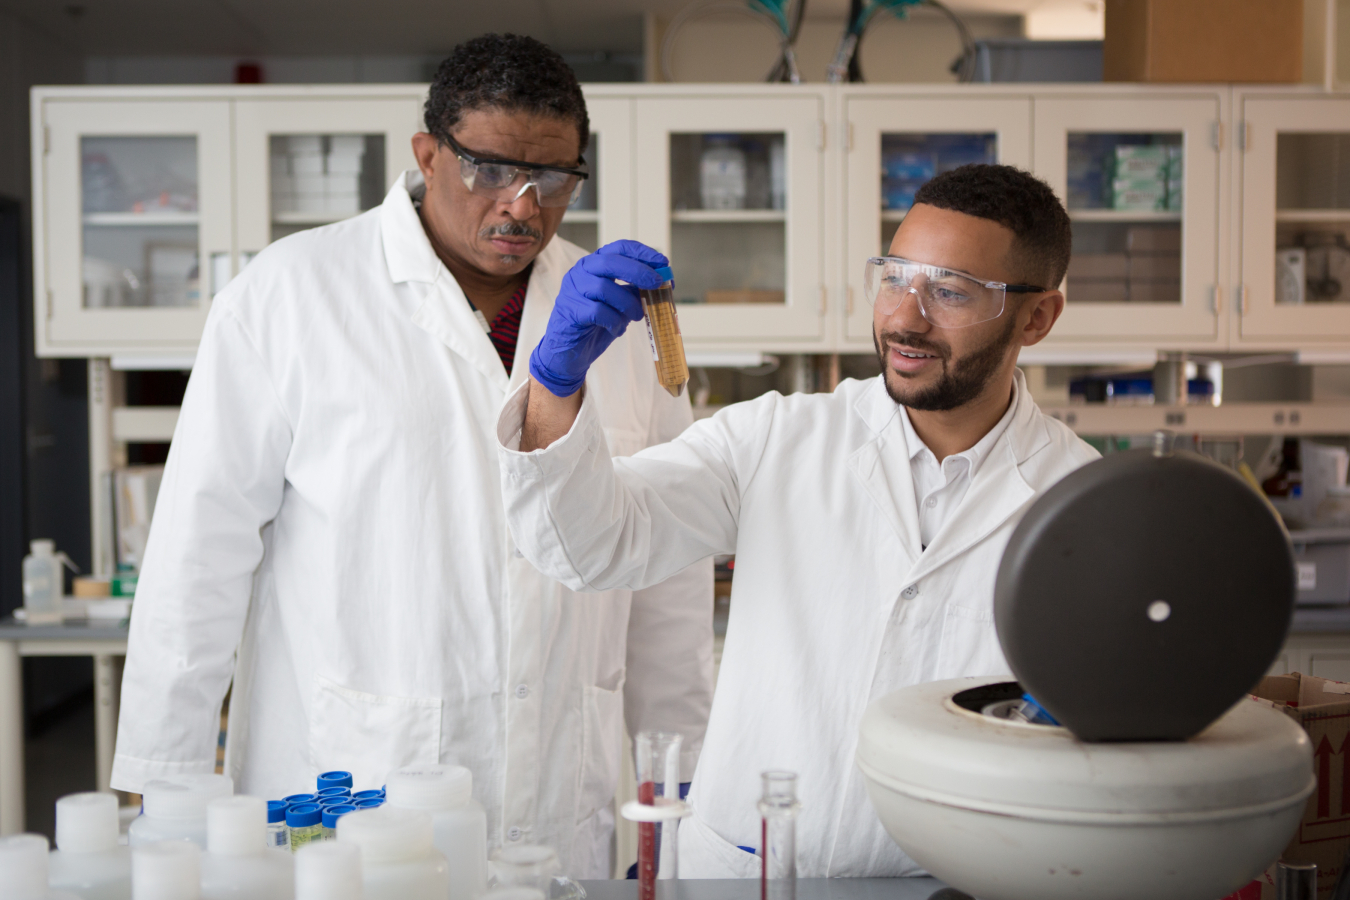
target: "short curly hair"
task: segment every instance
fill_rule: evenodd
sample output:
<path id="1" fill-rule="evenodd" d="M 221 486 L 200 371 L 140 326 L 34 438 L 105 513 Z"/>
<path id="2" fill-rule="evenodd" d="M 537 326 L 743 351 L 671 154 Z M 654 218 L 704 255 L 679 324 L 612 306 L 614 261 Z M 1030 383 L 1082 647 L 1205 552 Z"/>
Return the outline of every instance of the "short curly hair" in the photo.
<path id="1" fill-rule="evenodd" d="M 1017 262 L 1023 276 L 1048 289 L 1056 289 L 1066 274 L 1072 250 L 1072 229 L 1068 213 L 1049 185 L 1027 172 L 1009 165 L 968 164 L 938 175 L 919 188 L 913 201 L 994 221 L 1013 231 Z"/>
<path id="2" fill-rule="evenodd" d="M 526 112 L 569 120 L 575 123 L 580 137 L 579 153 L 584 152 L 589 140 L 590 125 L 584 98 L 575 74 L 559 54 L 535 38 L 507 33 L 482 35 L 458 45 L 438 67 L 423 109 L 426 131 L 443 144 L 465 113 L 485 109 Z"/>

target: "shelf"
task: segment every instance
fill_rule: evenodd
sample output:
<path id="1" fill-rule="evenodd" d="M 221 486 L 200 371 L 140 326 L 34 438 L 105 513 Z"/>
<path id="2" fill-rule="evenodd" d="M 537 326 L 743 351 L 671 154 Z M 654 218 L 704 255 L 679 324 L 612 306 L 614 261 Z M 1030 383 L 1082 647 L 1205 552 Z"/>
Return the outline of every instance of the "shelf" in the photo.
<path id="1" fill-rule="evenodd" d="M 1118 222 L 1122 223 L 1145 222 L 1181 222 L 1183 213 L 1178 211 L 1118 210 L 1112 209 L 1083 209 L 1069 211 L 1070 219 L 1076 222 L 1099 223 Z"/>
<path id="2" fill-rule="evenodd" d="M 180 411 L 180 407 L 117 407 L 112 409 L 112 440 L 123 442 L 139 442 L 162 443 L 171 441 Z"/>
<path id="3" fill-rule="evenodd" d="M 881 221 L 886 222 L 902 222 L 909 210 L 883 209 L 881 213 Z"/>
<path id="4" fill-rule="evenodd" d="M 1065 423 L 1079 435 L 1141 435 L 1165 428 L 1182 434 L 1210 435 L 1275 434 L 1294 436 L 1350 433 L 1350 403 L 1232 403 L 1221 406 L 1113 406 L 1102 404 L 1043 407 L 1045 413 Z"/>
<path id="5" fill-rule="evenodd" d="M 1289 209 L 1285 210 L 1278 210 L 1275 217 L 1277 222 L 1350 222 L 1350 209 L 1339 210 L 1313 209 Z"/>
<path id="6" fill-rule="evenodd" d="M 330 224 L 348 219 L 361 214 L 361 211 L 341 213 L 307 212 L 279 212 L 273 213 L 272 220 L 273 224 L 288 225 L 301 225 L 314 226 Z"/>
<path id="7" fill-rule="evenodd" d="M 599 223 L 599 210 L 579 210 L 568 209 L 565 213 L 563 219 L 565 223 L 582 224 Z"/>
<path id="8" fill-rule="evenodd" d="M 183 212 L 166 211 L 145 213 L 123 212 L 85 213 L 82 218 L 84 225 L 122 227 L 173 226 L 196 226 L 199 221 L 199 215 L 194 212 Z"/>
<path id="9" fill-rule="evenodd" d="M 671 221 L 677 223 L 780 223 L 786 221 L 786 210 L 676 210 L 671 212 Z"/>

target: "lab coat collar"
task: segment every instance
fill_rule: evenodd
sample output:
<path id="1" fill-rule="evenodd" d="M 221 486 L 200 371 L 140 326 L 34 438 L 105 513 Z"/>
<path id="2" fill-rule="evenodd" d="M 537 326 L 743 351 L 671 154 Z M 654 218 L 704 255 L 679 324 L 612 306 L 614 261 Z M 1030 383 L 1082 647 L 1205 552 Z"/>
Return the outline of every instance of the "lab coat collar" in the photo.
<path id="1" fill-rule="evenodd" d="M 395 182 L 387 194 L 380 209 L 381 231 L 386 262 L 393 283 L 418 282 L 430 284 L 435 282 L 443 265 L 437 256 L 426 234 L 414 204 L 425 194 L 425 183 L 419 170 L 411 169 L 403 173 Z"/>

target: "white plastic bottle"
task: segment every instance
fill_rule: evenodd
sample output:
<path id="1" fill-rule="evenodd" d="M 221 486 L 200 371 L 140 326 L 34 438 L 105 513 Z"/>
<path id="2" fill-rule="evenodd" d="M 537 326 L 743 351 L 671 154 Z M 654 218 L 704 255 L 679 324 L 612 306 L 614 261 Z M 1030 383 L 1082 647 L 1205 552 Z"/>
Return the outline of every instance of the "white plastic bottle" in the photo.
<path id="1" fill-rule="evenodd" d="M 449 900 L 478 900 L 487 890 L 487 822 L 484 808 L 472 798 L 472 773 L 465 767 L 448 765 L 407 766 L 389 775 L 386 787 L 386 802 L 391 807 L 424 811 L 431 815 L 433 826 L 433 844 L 447 859 L 450 877 Z"/>
<path id="2" fill-rule="evenodd" d="M 167 840 L 189 840 L 204 850 L 207 841 L 206 807 L 213 799 L 230 796 L 233 792 L 232 780 L 227 776 L 211 774 L 186 774 L 157 779 L 147 783 L 144 788 L 142 814 L 132 822 L 128 832 L 129 845 L 133 848 L 143 844 Z"/>
<path id="3" fill-rule="evenodd" d="M 326 841 L 309 843 L 295 853 L 295 900 L 364 900 L 360 847 L 349 842 Z"/>
<path id="4" fill-rule="evenodd" d="M 736 135 L 709 134 L 705 136 L 704 145 L 700 161 L 700 190 L 703 209 L 741 209 L 745 207 L 747 188 L 747 173 L 746 156 L 740 145 Z"/>
<path id="5" fill-rule="evenodd" d="M 54 542 L 50 540 L 33 540 L 30 545 L 30 554 L 24 558 L 22 568 L 24 604 L 26 622 L 32 625 L 61 623 L 61 601 L 63 593 L 63 562 L 56 553 Z"/>
<path id="6" fill-rule="evenodd" d="M 0 839 L 0 898 L 7 900 L 79 900 L 78 896 L 59 890 L 48 890 L 48 844 L 45 836 L 33 834 L 20 834 Z"/>
<path id="7" fill-rule="evenodd" d="M 293 862 L 289 855 L 269 851 L 266 845 L 267 819 L 267 801 L 247 795 L 213 799 L 207 807 L 207 852 L 201 859 L 201 900 L 294 900 Z"/>
<path id="8" fill-rule="evenodd" d="M 89 792 L 67 795 L 56 802 L 56 850 L 51 853 L 49 861 L 49 884 L 87 900 L 131 900 L 131 863 L 130 848 L 119 845 L 119 822 L 117 797 L 110 793 Z"/>
<path id="9" fill-rule="evenodd" d="M 132 855 L 133 900 L 200 900 L 200 866 L 201 850 L 198 844 L 179 839 L 153 842 L 133 847 Z"/>
<path id="10" fill-rule="evenodd" d="M 432 821 L 428 813 L 385 806 L 348 813 L 338 821 L 338 843 L 353 843 L 360 847 L 364 894 L 372 900 L 444 900 L 448 897 L 450 880 L 446 859 L 432 844 Z"/>

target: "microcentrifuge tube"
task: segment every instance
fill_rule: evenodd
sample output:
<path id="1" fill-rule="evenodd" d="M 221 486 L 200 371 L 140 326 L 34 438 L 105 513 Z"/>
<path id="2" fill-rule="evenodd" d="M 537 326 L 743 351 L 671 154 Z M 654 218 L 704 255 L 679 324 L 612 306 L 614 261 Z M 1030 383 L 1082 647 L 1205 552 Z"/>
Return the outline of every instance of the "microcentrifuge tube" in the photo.
<path id="1" fill-rule="evenodd" d="M 673 274 L 670 267 L 660 267 L 655 270 L 662 283 L 658 288 L 639 290 L 658 381 L 674 398 L 681 396 L 689 379 L 689 373 L 676 310 L 673 291 Z"/>

